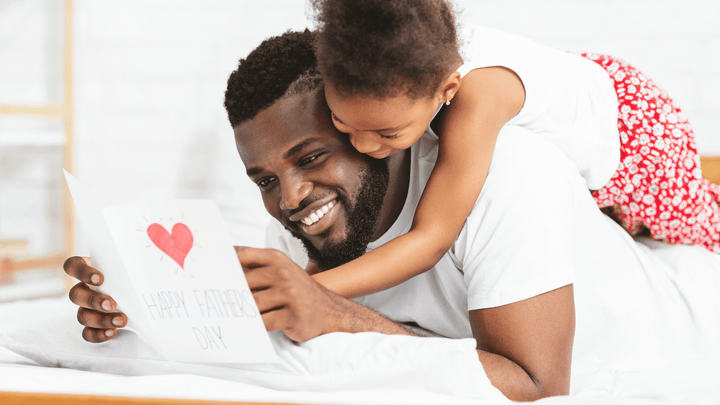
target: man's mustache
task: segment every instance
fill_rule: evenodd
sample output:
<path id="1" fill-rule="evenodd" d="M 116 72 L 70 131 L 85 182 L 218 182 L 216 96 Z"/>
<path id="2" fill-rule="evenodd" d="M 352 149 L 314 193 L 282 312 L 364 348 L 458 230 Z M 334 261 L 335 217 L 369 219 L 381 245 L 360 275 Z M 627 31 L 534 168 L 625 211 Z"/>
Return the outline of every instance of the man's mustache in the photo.
<path id="1" fill-rule="evenodd" d="M 299 203 L 298 208 L 292 210 L 286 211 L 287 213 L 287 218 L 294 215 L 295 214 L 300 212 L 306 208 L 310 205 L 321 199 L 323 197 L 317 196 L 308 196 Z"/>
<path id="2" fill-rule="evenodd" d="M 301 201 L 296 209 L 285 211 L 284 219 L 286 224 L 293 222 L 288 219 L 295 214 L 300 212 L 316 202 L 325 198 L 332 193 L 327 192 L 321 195 L 316 194 L 307 196 L 306 198 Z M 344 196 L 340 193 L 337 193 L 338 199 L 342 200 Z"/>

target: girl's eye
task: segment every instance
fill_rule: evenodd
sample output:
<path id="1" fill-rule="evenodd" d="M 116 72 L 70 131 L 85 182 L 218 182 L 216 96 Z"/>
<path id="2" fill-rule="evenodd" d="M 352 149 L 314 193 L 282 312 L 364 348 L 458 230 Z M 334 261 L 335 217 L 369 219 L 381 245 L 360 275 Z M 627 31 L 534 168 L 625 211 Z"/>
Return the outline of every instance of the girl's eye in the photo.
<path id="1" fill-rule="evenodd" d="M 379 134 L 381 138 L 386 139 L 394 139 L 398 138 L 400 134 L 388 135 Z"/>
<path id="2" fill-rule="evenodd" d="M 339 130 L 342 132 L 344 132 L 341 130 L 346 128 L 346 125 L 336 117 L 334 113 L 331 113 L 332 121 L 333 125 Z"/>

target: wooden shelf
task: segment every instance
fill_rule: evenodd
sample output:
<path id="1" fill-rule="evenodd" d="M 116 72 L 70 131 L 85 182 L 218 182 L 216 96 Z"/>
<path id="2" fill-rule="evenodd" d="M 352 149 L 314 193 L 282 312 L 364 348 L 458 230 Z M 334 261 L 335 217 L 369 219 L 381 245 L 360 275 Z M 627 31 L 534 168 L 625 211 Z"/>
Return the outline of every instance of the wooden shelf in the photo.
<path id="1" fill-rule="evenodd" d="M 27 240 L 23 239 L 0 239 L 0 260 L 6 259 L 11 257 L 17 253 L 27 250 L 29 244 Z"/>
<path id="2" fill-rule="evenodd" d="M 710 181 L 715 184 L 720 184 L 720 157 L 701 157 L 701 166 L 703 173 L 704 177 Z"/>
<path id="3" fill-rule="evenodd" d="M 51 147 L 64 147 L 66 143 L 65 135 L 62 130 L 29 130 L 27 131 L 4 131 L 0 132 L 0 145 L 5 146 L 28 146 Z"/>
<path id="4" fill-rule="evenodd" d="M 22 288 L 21 283 L 14 283 L 17 275 L 21 272 L 26 272 L 42 270 L 45 271 L 50 270 L 59 272 L 67 256 L 64 251 L 39 257 L 24 258 L 20 259 L 14 254 L 0 255 L 0 285 L 4 292 L 8 288 Z M 33 297 L 33 293 L 27 294 L 24 298 Z"/>
<path id="5" fill-rule="evenodd" d="M 58 119 L 61 123 L 61 128 L 55 130 L 3 131 L 0 135 L 0 145 L 43 146 L 62 147 L 63 159 L 62 167 L 57 168 L 58 172 L 63 168 L 73 174 L 74 112 L 73 89 L 73 0 L 63 0 L 63 33 L 62 46 L 63 50 L 62 65 L 62 77 L 63 99 L 59 104 L 37 105 L 14 105 L 0 104 L 0 115 L 23 116 Z M 65 242 L 62 252 L 56 252 L 34 257 L 23 256 L 19 261 L 17 253 L 27 248 L 27 241 L 3 241 L 0 247 L 0 285 L 12 281 L 14 272 L 62 266 L 63 261 L 73 253 L 74 224 L 72 206 L 69 191 L 65 185 L 63 189 L 63 235 Z"/>
<path id="6" fill-rule="evenodd" d="M 61 105 L 32 106 L 16 105 L 0 105 L 0 115 L 25 115 L 48 116 L 62 116 L 65 112 L 65 107 Z"/>

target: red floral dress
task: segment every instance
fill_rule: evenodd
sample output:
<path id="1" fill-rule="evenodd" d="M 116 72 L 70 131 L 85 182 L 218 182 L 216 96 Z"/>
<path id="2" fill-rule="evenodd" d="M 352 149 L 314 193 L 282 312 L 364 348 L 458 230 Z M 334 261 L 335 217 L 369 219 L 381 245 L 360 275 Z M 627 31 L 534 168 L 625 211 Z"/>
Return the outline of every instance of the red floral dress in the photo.
<path id="1" fill-rule="evenodd" d="M 720 253 L 720 188 L 703 178 L 693 132 L 687 118 L 665 92 L 639 71 L 622 60 L 610 56 L 587 53 L 582 55 L 605 68 L 614 83 L 619 103 L 618 127 L 621 140 L 621 159 L 618 169 L 609 182 L 603 188 L 592 193 L 599 207 L 610 207 L 615 217 L 629 233 L 636 234 L 647 228 L 653 238 L 673 244 L 685 244 L 700 245 L 711 251 Z"/>

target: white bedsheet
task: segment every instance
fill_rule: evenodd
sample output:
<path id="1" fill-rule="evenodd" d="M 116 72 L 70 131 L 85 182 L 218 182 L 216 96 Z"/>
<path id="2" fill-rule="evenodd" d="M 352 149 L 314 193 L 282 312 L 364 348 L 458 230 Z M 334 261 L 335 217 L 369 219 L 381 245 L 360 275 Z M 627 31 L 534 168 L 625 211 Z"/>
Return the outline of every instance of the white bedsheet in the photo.
<path id="1" fill-rule="evenodd" d="M 0 346 L 10 346 L 45 365 L 61 365 L 78 369 L 43 367 L 36 362 L 0 348 L 0 390 L 227 400 L 354 404 L 458 404 L 507 403 L 488 383 L 472 349 L 472 341 L 448 341 L 372 334 L 325 336 L 300 346 L 283 345 L 285 364 L 274 370 L 261 367 L 249 378 L 184 366 L 173 368 L 167 365 L 118 367 L 117 360 L 82 358 L 77 350 L 103 351 L 103 347 L 84 344 L 79 350 L 61 339 L 79 339 L 81 327 L 73 322 L 74 308 L 64 299 L 0 304 Z M 576 296 L 578 309 L 584 311 L 581 336 L 576 337 L 571 396 L 543 399 L 544 404 L 720 403 L 720 274 L 720 256 L 695 247 L 671 246 L 642 239 L 631 257 L 618 258 L 637 261 L 631 272 L 610 268 L 605 274 L 580 274 Z M 18 342 L 30 344 L 45 348 L 18 349 Z M 267 372 L 267 381 L 253 380 L 261 370 Z M 147 350 L 133 345 L 140 357 L 148 358 Z M 422 362 L 414 357 L 429 357 Z"/>
<path id="2" fill-rule="evenodd" d="M 178 398 L 344 403 L 386 403 L 392 397 L 391 403 L 446 403 L 509 402 L 488 381 L 475 353 L 475 342 L 471 339 L 458 340 L 383 335 L 375 333 L 350 334 L 342 333 L 327 334 L 302 344 L 293 343 L 277 331 L 270 334 L 280 360 L 277 364 L 245 364 L 229 365 L 177 363 L 165 361 L 132 332 L 122 331 L 111 341 L 100 344 L 89 344 L 80 338 L 81 326 L 75 321 L 75 309 L 66 298 L 13 303 L 0 306 L 0 325 L 18 325 L 0 335 L 0 345 L 16 353 L 0 352 L 0 390 L 146 396 L 170 396 Z M 17 352 L 28 358 L 18 357 Z"/>

